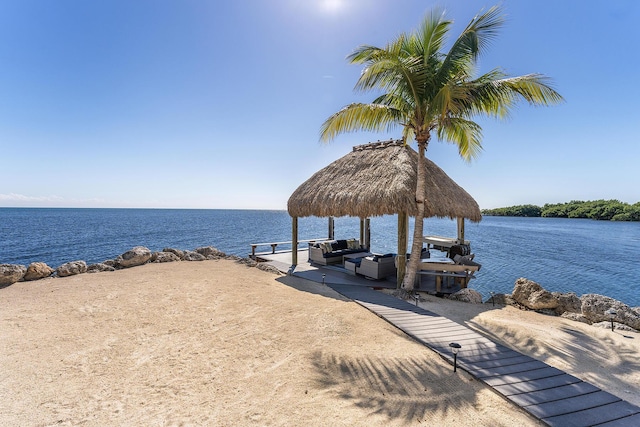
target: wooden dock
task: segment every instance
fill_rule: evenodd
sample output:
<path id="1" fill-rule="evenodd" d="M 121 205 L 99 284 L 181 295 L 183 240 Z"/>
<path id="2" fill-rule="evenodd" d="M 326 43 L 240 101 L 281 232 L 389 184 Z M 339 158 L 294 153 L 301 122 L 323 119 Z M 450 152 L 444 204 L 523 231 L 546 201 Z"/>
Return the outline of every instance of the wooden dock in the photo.
<path id="1" fill-rule="evenodd" d="M 458 366 L 506 398 L 549 426 L 570 427 L 604 426 L 635 427 L 640 426 L 640 408 L 558 369 L 492 341 L 474 331 L 446 318 L 397 298 L 358 284 L 335 283 L 325 279 L 326 284 L 341 294 L 353 300 L 389 322 L 438 353 L 442 357 L 453 364 L 453 356 L 449 343 L 458 342 L 462 347 L 457 357 Z"/>
<path id="2" fill-rule="evenodd" d="M 397 286 L 397 280 L 395 276 L 390 276 L 381 280 L 373 280 L 367 279 L 362 276 L 355 276 L 351 274 L 341 265 L 335 265 L 321 266 L 311 265 L 308 261 L 308 249 L 298 249 L 298 257 L 299 263 L 292 272 L 291 269 L 292 256 L 290 251 L 285 251 L 273 253 L 262 253 L 256 254 L 256 258 L 277 268 L 283 273 L 292 274 L 317 282 L 322 284 L 323 274 L 325 275 L 325 281 L 338 284 L 355 284 L 377 288 L 382 288 L 395 289 Z M 431 294 L 436 294 L 437 285 L 435 276 L 422 276 L 418 291 L 425 292 Z M 441 290 L 443 294 L 453 294 L 461 289 L 460 284 L 451 283 L 443 286 Z"/>

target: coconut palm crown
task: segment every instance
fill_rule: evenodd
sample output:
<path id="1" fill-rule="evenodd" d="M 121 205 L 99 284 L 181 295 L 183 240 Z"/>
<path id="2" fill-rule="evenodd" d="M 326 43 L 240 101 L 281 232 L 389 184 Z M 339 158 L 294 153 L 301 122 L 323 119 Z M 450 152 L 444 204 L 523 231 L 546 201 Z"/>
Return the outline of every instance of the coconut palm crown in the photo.
<path id="1" fill-rule="evenodd" d="M 383 132 L 401 127 L 404 142 L 416 140 L 419 157 L 416 198 L 418 204 L 410 260 L 402 287 L 411 291 L 418 270 L 423 233 L 425 181 L 423 161 L 429 143 L 434 133 L 439 140 L 455 144 L 461 157 L 467 161 L 476 158 L 481 151 L 482 129 L 473 119 L 479 116 L 506 118 L 520 99 L 534 105 L 549 105 L 561 102 L 564 98 L 550 86 L 548 78 L 540 74 L 531 74 L 515 77 L 508 76 L 499 68 L 474 78 L 477 60 L 496 36 L 504 21 L 501 9 L 495 6 L 474 17 L 446 53 L 442 51 L 453 21 L 445 19 L 444 13 L 433 11 L 427 15 L 419 28 L 411 33 L 403 33 L 385 47 L 361 46 L 346 58 L 353 64 L 364 64 L 364 68 L 356 84 L 356 91 L 378 91 L 383 93 L 370 103 L 355 103 L 348 105 L 328 118 L 321 127 L 320 141 L 328 142 L 341 133 L 359 131 Z"/>

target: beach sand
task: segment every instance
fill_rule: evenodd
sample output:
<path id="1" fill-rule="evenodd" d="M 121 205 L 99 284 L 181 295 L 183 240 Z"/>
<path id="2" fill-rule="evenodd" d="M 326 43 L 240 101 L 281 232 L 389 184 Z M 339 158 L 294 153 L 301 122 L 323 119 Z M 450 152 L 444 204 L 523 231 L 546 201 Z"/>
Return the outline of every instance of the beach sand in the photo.
<path id="1" fill-rule="evenodd" d="M 292 426 L 386 426 L 429 425 L 520 426 L 541 424 L 461 370 L 454 374 L 451 365 L 377 316 L 319 284 L 288 276 L 279 276 L 227 260 L 150 264 L 125 270 L 17 283 L 0 290 L 0 425 L 43 426 L 202 426 Z M 492 309 L 428 297 L 425 306 L 568 371 L 578 369 L 575 374 L 630 401 L 638 396 L 638 334 L 609 331 L 509 308 Z"/>

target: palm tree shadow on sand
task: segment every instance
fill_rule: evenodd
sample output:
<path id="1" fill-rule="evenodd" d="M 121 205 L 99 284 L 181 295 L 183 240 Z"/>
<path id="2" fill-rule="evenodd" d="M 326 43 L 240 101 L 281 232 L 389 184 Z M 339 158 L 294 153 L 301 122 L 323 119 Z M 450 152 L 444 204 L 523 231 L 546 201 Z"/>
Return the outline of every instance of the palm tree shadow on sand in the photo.
<path id="1" fill-rule="evenodd" d="M 478 411 L 481 404 L 478 394 L 484 386 L 465 375 L 453 373 L 452 368 L 425 358 L 379 358 L 370 356 L 348 357 L 320 352 L 315 352 L 313 358 L 313 364 L 316 370 L 318 383 L 321 387 L 360 408 L 369 411 L 370 415 L 382 415 L 387 417 L 390 422 L 411 423 L 427 423 L 443 420 L 455 412 L 462 414 Z M 494 427 L 501 423 L 491 422 Z"/>

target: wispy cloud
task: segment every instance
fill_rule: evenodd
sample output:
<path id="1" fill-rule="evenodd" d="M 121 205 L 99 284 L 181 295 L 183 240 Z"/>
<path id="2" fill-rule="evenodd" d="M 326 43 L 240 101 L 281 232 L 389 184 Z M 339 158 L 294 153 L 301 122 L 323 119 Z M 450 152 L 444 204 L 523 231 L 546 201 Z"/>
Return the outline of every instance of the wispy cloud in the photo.
<path id="1" fill-rule="evenodd" d="M 0 194 L 0 201 L 4 202 L 8 201 L 23 202 L 60 202 L 65 200 L 61 197 L 53 195 L 49 196 L 28 196 L 20 194 L 12 193 L 7 194 Z"/>
<path id="2" fill-rule="evenodd" d="M 71 198 L 67 198 L 55 195 L 39 196 L 31 196 L 14 193 L 10 193 L 6 194 L 0 194 L 0 206 L 11 207 L 100 207 L 108 205 L 103 198 L 89 198 L 85 199 Z"/>

